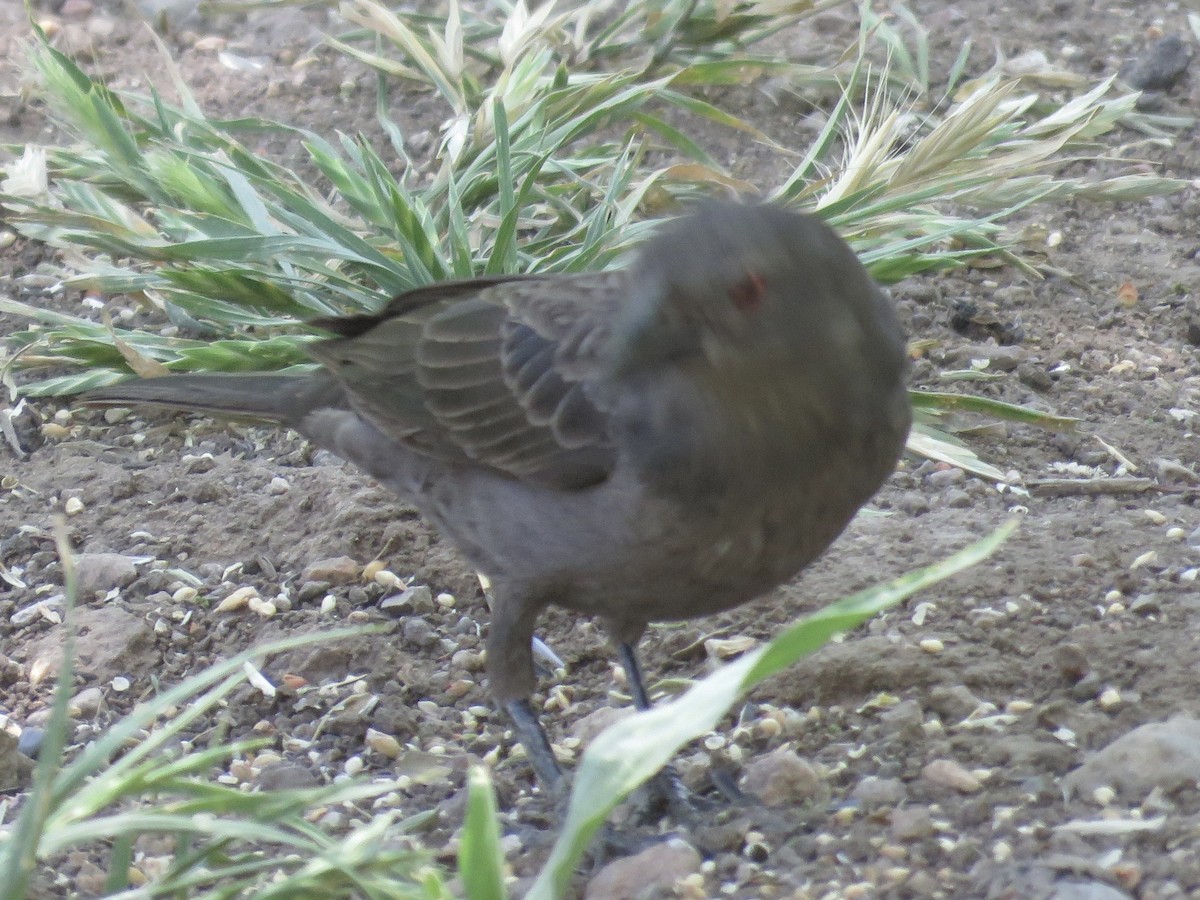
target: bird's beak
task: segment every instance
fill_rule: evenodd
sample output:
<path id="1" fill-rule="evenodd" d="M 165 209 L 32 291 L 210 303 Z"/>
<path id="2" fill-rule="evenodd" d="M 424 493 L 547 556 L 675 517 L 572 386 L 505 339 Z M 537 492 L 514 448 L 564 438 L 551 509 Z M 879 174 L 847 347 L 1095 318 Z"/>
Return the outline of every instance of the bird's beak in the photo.
<path id="1" fill-rule="evenodd" d="M 699 347 L 694 330 L 688 327 L 669 298 L 662 290 L 643 290 L 633 295 L 614 323 L 611 341 L 610 357 L 613 375 L 621 376 L 653 368 L 666 362 L 697 351 Z"/>

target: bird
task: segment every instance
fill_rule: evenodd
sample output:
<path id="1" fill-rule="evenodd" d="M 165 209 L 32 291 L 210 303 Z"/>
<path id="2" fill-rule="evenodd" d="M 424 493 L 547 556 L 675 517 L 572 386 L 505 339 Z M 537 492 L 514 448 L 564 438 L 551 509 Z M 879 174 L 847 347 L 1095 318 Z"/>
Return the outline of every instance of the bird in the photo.
<path id="1" fill-rule="evenodd" d="M 911 422 L 905 337 L 892 304 L 845 241 L 818 217 L 767 203 L 711 200 L 659 226 L 626 268 L 596 272 L 499 275 L 429 284 L 396 296 L 375 312 L 322 319 L 309 323 L 331 335 L 305 347 L 322 368 L 314 373 L 176 374 L 121 382 L 80 395 L 88 405 L 150 405 L 277 424 L 342 457 L 415 506 L 490 582 L 493 607 L 486 644 L 486 670 L 492 695 L 508 716 L 540 783 L 560 792 L 565 778 L 532 703 L 536 678 L 531 643 L 539 614 L 551 604 L 604 623 L 639 710 L 651 706 L 636 648 L 649 623 L 692 619 L 739 607 L 793 578 L 828 547 L 897 467 Z"/>

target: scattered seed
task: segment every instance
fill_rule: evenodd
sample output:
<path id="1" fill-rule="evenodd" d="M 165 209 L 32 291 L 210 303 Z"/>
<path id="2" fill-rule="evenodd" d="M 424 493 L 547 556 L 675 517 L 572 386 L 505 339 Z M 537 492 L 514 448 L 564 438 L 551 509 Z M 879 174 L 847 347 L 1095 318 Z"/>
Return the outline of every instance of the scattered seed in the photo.
<path id="1" fill-rule="evenodd" d="M 1187 533 L 1183 528 L 1176 526 L 1170 528 L 1165 532 L 1165 536 L 1169 539 L 1174 540 L 1181 540 L 1185 538 Z"/>
<path id="2" fill-rule="evenodd" d="M 256 595 L 250 597 L 247 602 L 248 608 L 253 612 L 264 618 L 270 618 L 276 614 L 277 608 L 273 602 L 264 600 L 260 597 Z"/>
<path id="3" fill-rule="evenodd" d="M 64 508 L 64 512 L 69 516 L 74 516 L 84 511 L 85 507 L 83 502 L 77 497 L 70 497 L 65 501 Z"/>
<path id="4" fill-rule="evenodd" d="M 1150 509 L 1144 509 L 1142 512 L 1145 517 L 1152 523 L 1156 525 L 1161 525 L 1165 524 L 1167 520 L 1166 516 L 1156 510 Z"/>
<path id="5" fill-rule="evenodd" d="M 248 662 L 244 662 L 242 668 L 249 684 L 258 690 L 265 696 L 269 698 L 274 698 L 277 693 L 275 686 L 256 668 Z"/>
<path id="6" fill-rule="evenodd" d="M 381 569 L 372 576 L 374 582 L 385 589 L 403 589 L 405 585 L 403 581 L 399 576 L 387 569 Z"/>
<path id="7" fill-rule="evenodd" d="M 346 775 L 353 777 L 361 773 L 365 767 L 364 761 L 361 756 L 355 755 L 348 758 L 345 762 L 343 768 Z"/>
<path id="8" fill-rule="evenodd" d="M 707 656 L 711 659 L 728 659 L 739 656 L 756 646 L 759 641 L 751 636 L 736 636 L 729 639 L 711 638 L 703 642 Z"/>
<path id="9" fill-rule="evenodd" d="M 1005 707 L 1005 711 L 1011 714 L 1018 715 L 1030 711 L 1035 706 L 1032 702 L 1025 700 L 1015 699 L 1008 702 Z"/>
<path id="10" fill-rule="evenodd" d="M 175 591 L 172 595 L 172 600 L 177 603 L 189 603 L 195 600 L 198 595 L 198 591 L 194 588 L 189 586 L 184 586 Z"/>
<path id="11" fill-rule="evenodd" d="M 245 586 L 235 590 L 219 603 L 214 611 L 219 613 L 238 610 L 246 606 L 252 597 L 257 597 L 257 592 L 253 587 Z"/>
<path id="12" fill-rule="evenodd" d="M 930 762 L 922 770 L 922 776 L 928 781 L 934 784 L 951 788 L 961 793 L 974 793 L 982 787 L 982 782 L 977 776 L 953 760 L 945 759 L 938 759 Z"/>
<path id="13" fill-rule="evenodd" d="M 435 601 L 440 607 L 448 609 L 454 608 L 456 601 L 454 595 L 447 593 L 440 593 L 435 597 Z"/>
<path id="14" fill-rule="evenodd" d="M 130 688 L 131 684 L 130 680 L 123 676 L 117 676 L 112 679 L 111 684 L 112 689 L 117 692 L 125 692 Z"/>
<path id="15" fill-rule="evenodd" d="M 920 641 L 919 646 L 922 651 L 931 654 L 939 654 L 943 652 L 945 648 L 944 642 L 938 639 L 928 638 Z"/>
<path id="16" fill-rule="evenodd" d="M 1157 562 L 1158 558 L 1158 553 L 1154 550 L 1149 550 L 1138 556 L 1130 565 L 1130 570 L 1135 570 L 1141 567 L 1151 565 Z"/>
<path id="17" fill-rule="evenodd" d="M 60 440 L 69 436 L 70 432 L 69 428 L 56 422 L 47 422 L 42 425 L 40 429 L 41 434 L 48 440 Z"/>
<path id="18" fill-rule="evenodd" d="M 327 615 L 332 613 L 336 610 L 337 602 L 336 597 L 332 594 L 326 594 L 322 600 L 320 606 L 320 610 L 322 614 Z"/>
<path id="19" fill-rule="evenodd" d="M 1107 688 L 1099 695 L 1098 702 L 1102 709 L 1109 710 L 1114 709 L 1122 704 L 1123 700 L 1118 690 L 1114 688 Z"/>
<path id="20" fill-rule="evenodd" d="M 1111 805 L 1117 796 L 1116 792 L 1112 787 L 1105 785 L 1101 785 L 1093 790 L 1092 795 L 1097 804 L 1104 807 Z"/>
<path id="21" fill-rule="evenodd" d="M 379 572 L 383 571 L 386 567 L 385 563 L 381 560 L 376 559 L 366 564 L 363 569 L 362 575 L 363 581 L 372 581 Z"/>
<path id="22" fill-rule="evenodd" d="M 390 759 L 396 759 L 401 755 L 403 748 L 399 741 L 391 735 L 373 728 L 368 728 L 366 733 L 365 742 L 371 749 Z"/>

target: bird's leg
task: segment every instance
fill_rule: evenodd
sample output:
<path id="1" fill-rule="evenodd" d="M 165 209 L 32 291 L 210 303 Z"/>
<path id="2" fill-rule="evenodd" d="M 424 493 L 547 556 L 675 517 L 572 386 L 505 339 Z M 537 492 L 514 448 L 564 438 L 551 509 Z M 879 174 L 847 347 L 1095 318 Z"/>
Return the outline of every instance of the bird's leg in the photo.
<path id="1" fill-rule="evenodd" d="M 535 676 L 532 643 L 533 630 L 539 608 L 537 604 L 503 595 L 496 598 L 487 643 L 487 669 L 492 693 L 511 719 L 516 734 L 544 789 L 555 792 L 562 784 L 563 776 L 548 738 L 530 702 L 535 684 Z"/>
<path id="2" fill-rule="evenodd" d="M 649 697 L 644 685 L 644 681 L 634 645 L 628 641 L 618 644 L 618 655 L 622 666 L 625 672 L 635 706 L 639 710 L 648 710 L 651 706 Z"/>
<path id="3" fill-rule="evenodd" d="M 652 806 L 661 803 L 676 817 L 686 820 L 695 818 L 698 812 L 696 798 L 684 784 L 678 772 L 673 765 L 668 764 L 653 777 L 647 786 Z M 617 648 L 618 656 L 625 672 L 635 707 L 641 711 L 649 709 L 651 705 L 633 640 L 619 641 Z"/>
<path id="4" fill-rule="evenodd" d="M 540 783 L 549 790 L 556 791 L 563 781 L 563 774 L 558 764 L 547 736 L 527 697 L 504 702 L 504 707 L 512 722 L 518 739 L 523 747 L 536 773 Z"/>
<path id="5" fill-rule="evenodd" d="M 547 677 L 552 676 L 559 668 L 564 668 L 565 664 L 552 648 L 534 634 L 531 639 L 534 662 L 537 674 Z M 494 603 L 490 578 L 481 572 L 476 572 L 489 611 L 494 608 Z"/>

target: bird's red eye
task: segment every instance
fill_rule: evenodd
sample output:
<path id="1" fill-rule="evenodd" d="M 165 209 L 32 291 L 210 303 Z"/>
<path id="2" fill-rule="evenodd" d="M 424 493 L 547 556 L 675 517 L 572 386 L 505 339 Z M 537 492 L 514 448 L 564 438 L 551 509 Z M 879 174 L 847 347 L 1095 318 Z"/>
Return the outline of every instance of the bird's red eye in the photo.
<path id="1" fill-rule="evenodd" d="M 732 288 L 730 292 L 730 299 L 735 307 L 745 312 L 752 312 L 758 309 L 761 305 L 765 296 L 766 288 L 764 279 L 758 274 L 752 272 L 747 274 L 744 280 Z"/>

